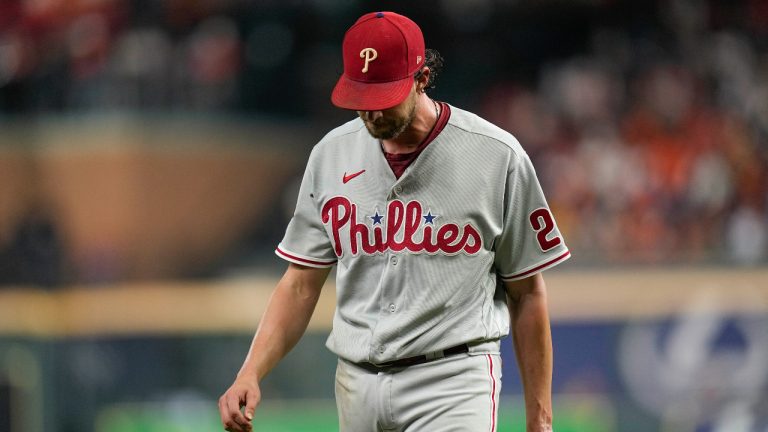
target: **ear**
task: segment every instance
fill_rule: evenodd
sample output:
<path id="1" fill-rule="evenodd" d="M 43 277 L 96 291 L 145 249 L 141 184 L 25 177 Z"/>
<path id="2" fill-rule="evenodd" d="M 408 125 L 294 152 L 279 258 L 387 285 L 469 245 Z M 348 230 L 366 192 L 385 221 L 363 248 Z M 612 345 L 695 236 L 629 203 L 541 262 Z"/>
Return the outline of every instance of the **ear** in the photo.
<path id="1" fill-rule="evenodd" d="M 417 84 L 417 88 L 419 93 L 423 93 L 428 85 L 429 79 L 431 72 L 430 67 L 424 66 L 419 72 L 416 80 Z"/>

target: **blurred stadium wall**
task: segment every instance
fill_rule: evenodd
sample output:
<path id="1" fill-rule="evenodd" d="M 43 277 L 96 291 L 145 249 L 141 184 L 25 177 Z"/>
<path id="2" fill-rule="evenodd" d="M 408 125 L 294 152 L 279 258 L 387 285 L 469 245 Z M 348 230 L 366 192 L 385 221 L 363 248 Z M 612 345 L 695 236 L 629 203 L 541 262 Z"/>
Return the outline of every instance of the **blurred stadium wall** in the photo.
<path id="1" fill-rule="evenodd" d="M 272 286 L 285 265 L 272 252 L 292 211 L 300 175 L 312 145 L 328 130 L 352 116 L 329 105 L 329 93 L 341 70 L 340 43 L 345 29 L 362 13 L 382 7 L 380 3 L 360 1 L 9 0 L 0 2 L 0 432 L 190 432 L 219 430 L 215 402 L 239 368 Z M 387 8 L 412 16 L 423 28 L 428 43 L 447 59 L 433 97 L 478 113 L 515 134 L 529 152 L 574 258 L 548 274 L 555 346 L 555 412 L 557 432 L 762 432 L 768 429 L 768 2 L 764 0 L 514 0 L 387 2 Z M 336 430 L 332 385 L 335 358 L 323 347 L 333 309 L 333 285 L 329 284 L 306 337 L 265 382 L 259 429 L 272 432 Z M 500 431 L 522 431 L 520 387 L 507 340 Z"/>

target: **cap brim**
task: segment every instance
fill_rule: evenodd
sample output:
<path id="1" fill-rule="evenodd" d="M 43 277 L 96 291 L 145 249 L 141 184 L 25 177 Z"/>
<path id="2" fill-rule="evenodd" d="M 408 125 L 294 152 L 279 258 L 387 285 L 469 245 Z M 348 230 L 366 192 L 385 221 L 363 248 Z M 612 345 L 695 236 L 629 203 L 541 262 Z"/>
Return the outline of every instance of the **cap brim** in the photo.
<path id="1" fill-rule="evenodd" d="M 401 80 L 383 83 L 368 83 L 351 80 L 344 75 L 342 75 L 334 88 L 331 96 L 331 100 L 334 105 L 341 108 L 359 111 L 378 111 L 394 107 L 404 101 L 410 93 L 414 82 L 413 78 L 409 76 Z"/>

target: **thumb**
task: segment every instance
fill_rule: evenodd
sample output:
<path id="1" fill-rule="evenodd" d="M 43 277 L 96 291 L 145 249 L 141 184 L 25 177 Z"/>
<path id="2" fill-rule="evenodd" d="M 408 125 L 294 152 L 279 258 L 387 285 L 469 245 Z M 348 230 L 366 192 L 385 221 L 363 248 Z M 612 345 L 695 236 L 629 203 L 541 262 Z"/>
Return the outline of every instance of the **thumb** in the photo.
<path id="1" fill-rule="evenodd" d="M 244 412 L 245 417 L 250 421 L 253 419 L 254 414 L 257 403 L 258 405 L 259 395 L 252 391 L 246 392 L 246 402 Z"/>

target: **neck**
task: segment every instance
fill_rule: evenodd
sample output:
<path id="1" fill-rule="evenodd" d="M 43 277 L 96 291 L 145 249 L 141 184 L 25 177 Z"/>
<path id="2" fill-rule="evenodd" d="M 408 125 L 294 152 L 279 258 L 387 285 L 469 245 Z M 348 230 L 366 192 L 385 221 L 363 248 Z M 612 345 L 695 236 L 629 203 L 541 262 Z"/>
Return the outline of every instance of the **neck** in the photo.
<path id="1" fill-rule="evenodd" d="M 438 119 L 435 102 L 424 93 L 418 95 L 415 116 L 408 128 L 399 135 L 393 139 L 387 140 L 382 140 L 382 144 L 385 151 L 392 154 L 400 154 L 413 152 L 426 138 L 432 130 Z"/>

